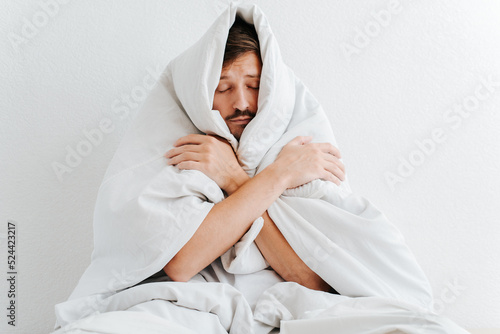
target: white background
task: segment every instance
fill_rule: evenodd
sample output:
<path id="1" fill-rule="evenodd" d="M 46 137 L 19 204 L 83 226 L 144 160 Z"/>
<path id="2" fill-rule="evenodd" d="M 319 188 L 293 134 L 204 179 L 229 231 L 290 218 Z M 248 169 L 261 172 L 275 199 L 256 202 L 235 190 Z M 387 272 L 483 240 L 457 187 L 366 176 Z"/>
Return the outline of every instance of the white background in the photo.
<path id="1" fill-rule="evenodd" d="M 327 112 L 341 151 L 353 191 L 369 199 L 400 228 L 431 282 L 440 312 L 465 327 L 500 327 L 500 225 L 500 85 L 496 86 L 487 98 L 474 105 L 475 91 L 488 76 L 500 82 L 500 5 L 498 1 L 390 1 L 386 0 L 330 1 L 294 1 L 256 1 L 267 16 L 281 48 L 284 60 L 306 84 Z M 0 312 L 0 333 L 47 333 L 53 329 L 55 304 L 66 300 L 89 262 L 93 245 L 92 218 L 97 191 L 107 166 L 125 131 L 139 107 L 133 98 L 141 102 L 145 79 L 199 39 L 226 5 L 228 1 L 131 1 L 72 1 L 44 10 L 40 4 L 45 1 L 3 1 L 0 13 L 0 117 L 1 140 L 0 199 L 1 273 L 0 309 L 7 307 L 5 237 L 9 218 L 18 223 L 17 267 L 18 271 L 17 326 L 15 330 L 6 325 L 5 311 Z M 59 179 L 53 168 L 54 162 L 65 164 L 68 149 L 77 149 L 92 151 Z M 391 188 L 385 177 L 388 172 L 396 173 L 401 159 L 418 158 L 415 169 Z M 84 147 L 85 131 L 98 128 L 102 119 L 109 119 L 113 130 L 90 147 Z M 449 109 L 465 103 L 472 110 L 455 129 L 445 116 Z M 430 154 L 419 153 L 417 143 L 432 138 L 432 132 L 440 127 L 445 137 Z M 389 18 L 382 14 L 396 7 Z M 121 99 L 132 98 L 129 106 Z M 130 117 L 121 117 L 127 109 Z M 484 85 L 479 91 L 488 92 Z"/>

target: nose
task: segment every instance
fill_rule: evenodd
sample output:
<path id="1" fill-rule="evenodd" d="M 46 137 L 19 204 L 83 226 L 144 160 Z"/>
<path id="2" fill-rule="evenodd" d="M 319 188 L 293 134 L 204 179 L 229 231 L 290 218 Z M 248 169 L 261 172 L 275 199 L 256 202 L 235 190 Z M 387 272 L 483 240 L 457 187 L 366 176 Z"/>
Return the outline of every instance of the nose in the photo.
<path id="1" fill-rule="evenodd" d="M 244 88 L 238 87 L 240 88 L 235 89 L 234 93 L 233 108 L 236 109 L 243 111 L 247 109 L 250 109 L 250 97 L 247 92 L 246 93 Z"/>

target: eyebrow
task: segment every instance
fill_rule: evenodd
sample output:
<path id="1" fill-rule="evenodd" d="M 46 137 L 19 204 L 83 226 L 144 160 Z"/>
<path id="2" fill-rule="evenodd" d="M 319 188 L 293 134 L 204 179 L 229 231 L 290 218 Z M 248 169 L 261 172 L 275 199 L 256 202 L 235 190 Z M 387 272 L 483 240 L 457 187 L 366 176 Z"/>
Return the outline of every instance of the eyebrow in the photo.
<path id="1" fill-rule="evenodd" d="M 254 78 L 259 78 L 260 80 L 260 75 L 252 75 L 248 74 L 243 77 L 247 78 L 245 77 Z M 225 75 L 224 75 L 220 77 L 220 80 L 227 79 L 229 79 L 229 76 Z"/>

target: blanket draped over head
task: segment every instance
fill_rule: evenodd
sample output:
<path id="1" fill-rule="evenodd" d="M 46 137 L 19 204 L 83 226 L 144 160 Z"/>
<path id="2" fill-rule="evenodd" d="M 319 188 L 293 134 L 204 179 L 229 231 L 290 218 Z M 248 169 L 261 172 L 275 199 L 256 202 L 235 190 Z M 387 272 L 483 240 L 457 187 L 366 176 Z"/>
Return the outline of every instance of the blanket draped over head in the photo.
<path id="1" fill-rule="evenodd" d="M 201 172 L 194 170 L 181 170 L 168 164 L 163 156 L 178 138 L 191 134 L 213 134 L 228 139 L 244 169 L 251 178 L 273 162 L 284 145 L 297 136 L 313 136 L 313 142 L 328 142 L 337 147 L 326 113 L 304 85 L 283 62 L 277 42 L 263 13 L 256 5 L 230 5 L 195 44 L 169 63 L 116 151 L 99 189 L 94 216 L 94 249 L 90 263 L 68 301 L 56 305 L 57 326 L 62 331 L 78 328 L 98 332 L 133 332 L 136 318 L 147 324 L 150 331 L 171 326 L 174 333 L 193 333 L 173 317 L 161 318 L 147 308 L 162 304 L 188 312 L 197 312 L 191 322 L 205 321 L 203 333 L 266 333 L 282 324 L 282 333 L 299 333 L 292 328 L 310 328 L 315 323 L 341 333 L 380 333 L 401 328 L 415 334 L 423 325 L 429 332 L 446 322 L 431 311 L 432 298 L 430 285 L 398 230 L 370 201 L 351 192 L 347 179 L 340 187 L 331 182 L 316 180 L 284 192 L 268 209 L 269 215 L 299 257 L 341 295 L 310 290 L 295 283 L 278 280 L 264 289 L 257 284 L 260 273 L 271 270 L 253 242 L 262 225 L 262 218 L 257 219 L 243 238 L 219 259 L 218 279 L 210 279 L 210 274 L 198 275 L 189 282 L 164 281 L 138 284 L 162 269 L 193 235 L 213 206 L 224 199 L 224 194 L 215 182 Z M 230 132 L 219 112 L 212 109 L 214 93 L 219 82 L 227 36 L 237 14 L 256 27 L 263 63 L 256 116 L 246 127 L 238 142 Z M 233 282 L 244 277 L 254 290 L 255 302 L 249 302 Z M 122 314 L 127 310 L 143 310 L 129 316 Z"/>

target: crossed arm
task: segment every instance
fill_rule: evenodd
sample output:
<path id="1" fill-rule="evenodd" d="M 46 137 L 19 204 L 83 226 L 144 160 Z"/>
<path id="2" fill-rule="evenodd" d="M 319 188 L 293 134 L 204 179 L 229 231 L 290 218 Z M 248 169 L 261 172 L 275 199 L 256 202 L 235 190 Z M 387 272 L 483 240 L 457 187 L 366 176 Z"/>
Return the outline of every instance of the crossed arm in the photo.
<path id="1" fill-rule="evenodd" d="M 293 281 L 312 289 L 327 291 L 331 288 L 298 257 L 267 213 L 267 208 L 288 188 L 296 187 L 319 178 L 339 184 L 344 179 L 345 169 L 341 161 L 338 149 L 327 143 L 310 143 L 311 137 L 297 137 L 284 147 L 274 162 L 254 177 L 250 179 L 240 165 L 230 145 L 224 140 L 216 137 L 203 135 L 189 135 L 179 139 L 165 155 L 171 165 L 175 165 L 180 169 L 194 169 L 199 170 L 216 182 L 228 195 L 226 199 L 214 205 L 194 235 L 172 259 L 164 267 L 165 273 L 175 281 L 187 281 L 234 245 L 245 233 L 257 217 L 264 218 L 264 226 L 255 241 L 261 253 L 275 271 L 286 281 Z"/>

